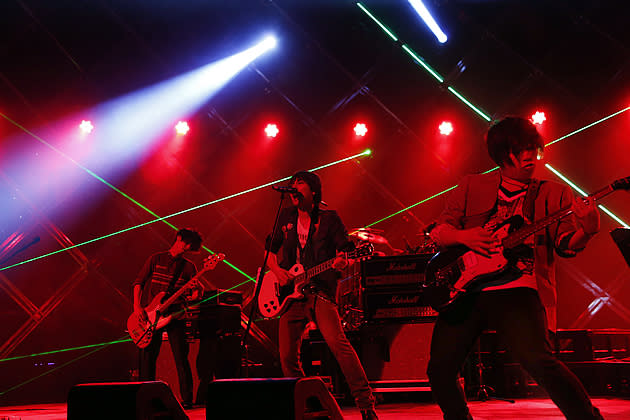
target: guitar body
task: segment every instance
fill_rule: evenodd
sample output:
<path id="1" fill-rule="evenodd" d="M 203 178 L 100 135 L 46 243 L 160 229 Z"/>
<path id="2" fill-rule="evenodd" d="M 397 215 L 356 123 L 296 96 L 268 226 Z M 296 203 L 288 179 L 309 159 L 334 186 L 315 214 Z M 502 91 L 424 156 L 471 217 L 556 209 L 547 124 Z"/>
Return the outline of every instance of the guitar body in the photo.
<path id="1" fill-rule="evenodd" d="M 281 315 L 288 307 L 291 302 L 304 297 L 302 290 L 306 283 L 306 279 L 304 267 L 300 264 L 295 264 L 289 271 L 294 277 L 293 281 L 282 287 L 276 275 L 271 271 L 265 274 L 262 280 L 261 288 L 258 300 L 259 310 L 264 317 L 269 318 Z M 257 274 L 260 275 L 260 267 Z"/>
<path id="2" fill-rule="evenodd" d="M 439 252 L 429 261 L 425 273 L 425 279 L 422 285 L 425 298 L 432 308 L 438 311 L 444 310 L 458 298 L 470 290 L 495 279 L 508 269 L 513 262 L 517 260 L 518 254 L 509 249 L 500 248 L 500 252 L 486 257 L 461 245 L 452 247 L 445 251 Z M 499 225 L 493 233 L 493 237 L 502 240 L 523 225 L 523 218 L 519 216 L 513 216 Z"/>
<path id="3" fill-rule="evenodd" d="M 174 317 L 171 315 L 164 317 L 160 317 L 156 325 L 155 323 L 158 313 L 158 309 L 165 297 L 165 292 L 159 292 L 144 309 L 146 313 L 148 321 L 143 322 L 140 318 L 140 314 L 133 312 L 127 320 L 127 326 L 130 336 L 136 345 L 140 348 L 146 348 L 151 341 L 154 332 L 164 327 L 171 322 Z"/>
<path id="4" fill-rule="evenodd" d="M 164 327 L 174 319 L 177 314 L 172 314 L 164 318 L 163 314 L 183 293 L 194 287 L 200 282 L 202 288 L 206 288 L 200 278 L 206 271 L 213 270 L 219 262 L 225 258 L 225 254 L 219 253 L 210 256 L 204 260 L 204 267 L 191 279 L 177 291 L 166 299 L 166 292 L 159 292 L 144 309 L 146 313 L 148 321 L 142 320 L 140 314 L 134 311 L 129 317 L 127 321 L 127 330 L 134 343 L 140 348 L 146 348 L 151 341 L 154 332 Z"/>
<path id="5" fill-rule="evenodd" d="M 425 279 L 422 286 L 427 302 L 436 310 L 440 311 L 445 309 L 463 294 L 495 279 L 516 263 L 520 254 L 532 251 L 523 241 L 528 237 L 574 212 L 572 203 L 555 212 L 547 215 L 531 224 L 525 225 L 522 216 L 514 216 L 508 219 L 498 226 L 493 233 L 493 237 L 501 240 L 500 252 L 489 257 L 482 256 L 464 246 L 457 246 L 435 255 L 428 264 L 425 273 Z M 616 190 L 630 190 L 630 176 L 618 180 L 588 196 L 595 202 Z"/>
<path id="6" fill-rule="evenodd" d="M 324 272 L 333 268 L 335 257 L 307 270 L 300 264 L 296 264 L 288 270 L 292 277 L 292 281 L 282 287 L 274 273 L 270 271 L 263 277 L 258 298 L 258 305 L 260 313 L 267 318 L 274 317 L 282 314 L 293 300 L 304 298 L 304 292 L 305 288 L 309 283 L 310 279 Z M 361 245 L 353 251 L 346 254 L 346 258 L 361 260 L 369 257 L 375 251 L 371 244 L 367 243 Z M 257 278 L 260 278 L 260 267 Z"/>

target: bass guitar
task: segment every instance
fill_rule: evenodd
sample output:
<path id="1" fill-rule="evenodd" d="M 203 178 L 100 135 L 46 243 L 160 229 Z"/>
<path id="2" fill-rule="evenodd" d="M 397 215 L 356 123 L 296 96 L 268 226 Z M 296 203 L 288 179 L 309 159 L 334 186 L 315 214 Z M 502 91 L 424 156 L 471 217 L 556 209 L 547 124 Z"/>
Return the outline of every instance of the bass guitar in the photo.
<path id="1" fill-rule="evenodd" d="M 295 264 L 289 271 L 292 277 L 292 281 L 282 287 L 277 277 L 271 270 L 263 276 L 260 292 L 258 299 L 258 307 L 263 317 L 269 318 L 281 315 L 288 307 L 292 301 L 300 299 L 304 297 L 304 290 L 309 284 L 310 279 L 317 275 L 332 268 L 335 258 L 333 258 L 322 263 L 307 270 L 300 264 Z M 354 251 L 347 253 L 347 258 L 360 260 L 367 259 L 374 251 L 373 245 L 369 243 L 365 243 L 356 248 Z M 259 267 L 257 279 L 259 278 L 261 269 Z"/>
<path id="2" fill-rule="evenodd" d="M 518 215 L 507 219 L 494 230 L 493 237 L 500 240 L 499 252 L 486 257 L 462 245 L 452 247 L 445 251 L 437 253 L 428 263 L 422 287 L 426 301 L 437 311 L 444 310 L 465 293 L 473 289 L 478 290 L 479 286 L 495 280 L 503 273 L 515 264 L 519 257 L 525 239 L 536 232 L 541 230 L 567 216 L 573 213 L 572 205 L 569 205 L 531 224 L 525 224 L 523 218 Z M 596 201 L 616 190 L 630 188 L 630 176 L 616 181 L 589 196 Z"/>
<path id="3" fill-rule="evenodd" d="M 134 311 L 129 317 L 127 321 L 127 328 L 130 336 L 136 345 L 142 349 L 147 347 L 151 341 L 154 332 L 164 327 L 176 317 L 176 314 L 171 314 L 162 318 L 162 314 L 183 294 L 199 284 L 205 289 L 201 276 L 206 272 L 214 269 L 218 263 L 226 257 L 221 253 L 212 255 L 205 259 L 203 268 L 191 279 L 172 295 L 166 298 L 166 292 L 159 292 L 144 309 L 145 314 Z"/>

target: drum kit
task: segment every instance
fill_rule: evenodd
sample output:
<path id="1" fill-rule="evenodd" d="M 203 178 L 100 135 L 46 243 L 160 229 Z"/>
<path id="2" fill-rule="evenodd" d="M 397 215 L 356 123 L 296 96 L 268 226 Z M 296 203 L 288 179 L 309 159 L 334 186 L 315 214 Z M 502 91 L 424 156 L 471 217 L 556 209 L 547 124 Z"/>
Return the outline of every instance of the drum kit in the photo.
<path id="1" fill-rule="evenodd" d="M 431 239 L 428 232 L 432 226 L 430 225 L 415 236 L 419 237 L 418 245 L 412 246 L 404 235 L 405 249 L 398 249 L 391 245 L 383 230 L 366 227 L 352 229 L 349 234 L 356 246 L 366 243 L 372 244 L 375 249 L 373 255 L 377 265 L 376 259 L 382 257 L 384 261 L 395 260 L 400 257 L 401 261 L 407 261 L 410 257 L 405 256 L 417 255 L 420 259 L 425 260 L 427 254 L 433 255 L 438 252 L 438 247 Z M 343 328 L 347 331 L 358 331 L 366 321 L 364 312 L 366 303 L 362 297 L 366 290 L 361 279 L 365 276 L 364 269 L 365 263 L 349 265 L 347 276 L 339 282 L 337 300 Z"/>
<path id="2" fill-rule="evenodd" d="M 421 237 L 421 243 L 416 246 L 412 246 L 404 235 L 403 239 L 406 245 L 404 250 L 393 247 L 384 235 L 384 231 L 380 229 L 368 228 L 363 227 L 351 230 L 349 234 L 358 244 L 367 242 L 375 245 L 376 250 L 374 253 L 375 256 L 402 255 L 407 255 L 437 253 L 438 249 L 436 245 L 431 239 L 426 229 L 416 235 Z"/>

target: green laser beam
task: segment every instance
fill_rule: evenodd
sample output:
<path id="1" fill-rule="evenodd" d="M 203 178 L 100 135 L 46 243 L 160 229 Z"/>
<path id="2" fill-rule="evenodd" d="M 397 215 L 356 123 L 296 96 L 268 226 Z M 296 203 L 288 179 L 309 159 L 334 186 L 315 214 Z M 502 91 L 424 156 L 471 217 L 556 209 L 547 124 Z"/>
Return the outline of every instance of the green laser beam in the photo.
<path id="1" fill-rule="evenodd" d="M 131 338 L 127 338 L 125 339 L 120 339 L 112 341 L 101 343 L 80 346 L 61 349 L 53 350 L 37 353 L 26 355 L 17 356 L 1 359 L 0 358 L 0 363 L 10 361 L 46 355 L 56 354 L 64 352 L 79 350 L 110 345 L 131 341 Z"/>
<path id="2" fill-rule="evenodd" d="M 556 143 L 603 122 L 624 112 L 630 110 L 630 106 L 623 109 L 574 131 L 551 142 L 545 145 L 546 147 Z M 444 82 L 444 78 L 405 44 L 401 48 L 410 55 L 413 59 L 442 84 Z M 457 98 L 485 120 L 490 123 L 491 117 L 467 99 L 451 86 L 447 86 L 448 91 L 452 93 Z M 433 198 L 437 197 L 455 188 L 456 185 L 414 204 L 404 209 L 398 211 L 366 226 L 369 227 L 381 222 L 406 211 Z M 356 5 L 384 30 L 388 35 L 392 36 L 391 33 L 383 23 L 360 3 Z M 626 223 L 602 205 L 598 205 L 604 212 L 616 221 L 624 226 L 628 226 Z M 578 187 L 565 177 L 561 176 L 557 173 L 558 176 L 578 191 L 585 195 Z M 498 166 L 485 172 L 483 173 L 488 173 L 498 169 Z M 557 172 L 548 165 L 545 165 L 555 173 Z M 395 42 L 399 40 L 393 37 Z"/>
<path id="3" fill-rule="evenodd" d="M 47 351 L 43 352 L 0 359 L 0 363 L 4 362 L 45 355 L 56 354 L 64 352 L 72 351 L 90 348 L 99 347 L 122 343 L 132 341 L 128 334 L 122 338 L 117 340 L 101 343 L 80 346 L 61 349 Z M 241 283 L 233 286 L 231 288 L 220 291 L 215 294 L 195 303 L 189 305 L 189 307 L 195 307 L 216 298 L 220 295 L 237 288 L 247 283 L 249 281 L 245 281 Z M 182 309 L 174 314 L 178 315 L 184 313 L 186 309 Z"/>
<path id="4" fill-rule="evenodd" d="M 545 147 L 549 146 L 558 142 L 558 141 L 566 139 L 582 131 L 587 128 L 590 128 L 624 112 L 630 110 L 630 106 L 598 120 L 546 144 Z M 395 216 L 441 195 L 455 188 L 457 184 L 432 196 L 424 199 L 377 221 L 365 226 L 365 227 L 369 227 Z M 603 206 L 600 205 L 600 208 L 613 219 L 622 225 L 627 227 L 626 223 L 613 213 Z M 500 168 L 497 166 L 482 173 L 485 174 L 492 172 Z M 566 183 L 572 186 L 576 184 L 573 184 L 566 177 Z M 575 186 L 576 190 L 581 191 L 579 187 Z M 555 173 L 553 169 L 549 166 L 550 170 Z M 581 192 L 582 196 L 586 193 Z M 560 177 L 559 173 L 556 174 Z"/>
<path id="5" fill-rule="evenodd" d="M 548 164 L 544 164 L 547 168 L 571 187 L 584 197 L 589 195 L 585 192 L 578 186 L 564 175 L 550 165 Z M 598 207 L 614 220 L 623 226 L 629 228 L 630 226 L 607 208 L 599 203 Z"/>
<path id="6" fill-rule="evenodd" d="M 412 50 L 405 43 L 402 47 L 415 61 L 423 67 L 435 78 L 441 83 L 444 83 L 444 78 L 421 58 Z"/>
<path id="7" fill-rule="evenodd" d="M 457 184 L 451 187 L 431 196 L 420 201 L 394 213 L 379 220 L 365 226 L 366 228 L 374 225 L 395 216 L 421 204 L 422 204 L 430 200 L 448 192 L 457 187 Z"/>
<path id="8" fill-rule="evenodd" d="M 569 133 L 568 134 L 557 139 L 545 145 L 545 146 L 549 146 L 564 139 L 594 126 L 618 115 L 629 110 L 630 110 L 630 106 L 623 109 L 603 118 L 588 125 Z"/>
<path id="9" fill-rule="evenodd" d="M 35 257 L 7 266 L 0 268 L 0 272 L 6 270 L 31 262 L 41 259 L 72 249 L 133 230 L 186 213 L 243 195 L 290 179 L 290 177 L 287 177 L 274 181 L 214 200 L 183 210 L 146 222 L 89 240 L 42 255 Z M 363 156 L 371 155 L 371 150 L 368 149 L 360 153 L 312 169 L 309 171 L 316 171 L 322 169 L 350 160 Z M 252 278 L 241 271 L 237 270 L 251 280 Z M 204 247 L 211 253 L 213 252 Z M 150 213 L 154 213 L 147 209 Z M 176 229 L 173 225 L 169 225 Z M 143 208 L 146 207 L 139 205 Z"/>
<path id="10" fill-rule="evenodd" d="M 452 87 L 448 85 L 448 90 L 452 93 L 459 99 L 476 113 L 488 122 L 492 121 L 491 120 L 491 117 L 486 114 L 479 108 L 473 104 L 462 95 L 458 92 Z"/>
<path id="11" fill-rule="evenodd" d="M 363 10 L 373 21 L 383 29 L 383 31 L 395 41 L 398 41 L 398 38 L 394 35 L 395 34 L 391 31 L 383 24 L 359 2 L 356 2 L 357 6 Z"/>
<path id="12" fill-rule="evenodd" d="M 98 347 L 87 353 L 79 356 L 78 357 L 63 364 L 40 374 L 23 382 L 5 390 L 5 391 L 0 392 L 0 396 L 4 395 L 27 384 L 32 382 L 42 377 L 52 373 L 69 365 L 75 362 L 99 351 L 107 347 L 108 346 L 104 346 Z M 115 342 L 121 342 L 129 335 L 125 335 Z"/>

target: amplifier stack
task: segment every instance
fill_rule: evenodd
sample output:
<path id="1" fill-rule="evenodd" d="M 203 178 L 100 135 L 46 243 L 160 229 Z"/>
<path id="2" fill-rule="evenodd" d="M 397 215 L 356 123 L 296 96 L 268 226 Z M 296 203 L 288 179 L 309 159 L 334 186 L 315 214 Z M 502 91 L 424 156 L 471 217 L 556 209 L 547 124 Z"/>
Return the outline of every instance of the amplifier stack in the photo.
<path id="1" fill-rule="evenodd" d="M 365 324 L 384 322 L 396 322 L 403 323 L 433 321 L 438 314 L 426 303 L 420 286 L 424 279 L 425 268 L 433 254 L 417 254 L 400 256 L 376 257 L 361 262 L 360 267 L 355 268 L 353 272 L 340 283 L 338 298 L 342 320 L 347 330 L 356 330 Z"/>

